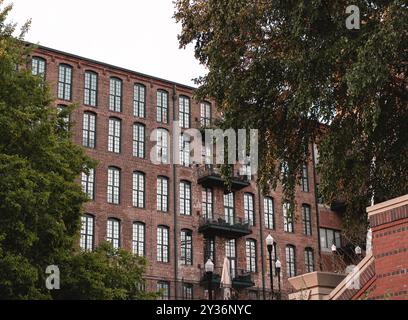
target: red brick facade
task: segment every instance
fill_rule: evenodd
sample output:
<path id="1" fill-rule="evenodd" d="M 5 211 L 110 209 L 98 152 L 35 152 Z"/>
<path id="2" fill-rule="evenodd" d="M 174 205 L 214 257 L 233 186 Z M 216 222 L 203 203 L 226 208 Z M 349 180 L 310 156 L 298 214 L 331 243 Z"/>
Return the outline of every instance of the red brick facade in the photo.
<path id="1" fill-rule="evenodd" d="M 96 114 L 96 145 L 94 149 L 85 148 L 88 155 L 97 160 L 98 164 L 95 173 L 95 199 L 86 205 L 85 211 L 95 217 L 94 241 L 96 245 L 106 238 L 107 218 L 116 218 L 120 220 L 121 247 L 132 250 L 132 224 L 136 221 L 142 222 L 146 225 L 145 241 L 146 257 L 149 263 L 146 275 L 146 289 L 155 291 L 157 281 L 167 281 L 170 285 L 170 298 L 183 299 L 182 285 L 187 283 L 193 285 L 193 299 L 201 299 L 205 297 L 204 287 L 200 285 L 204 263 L 204 252 L 203 235 L 198 231 L 202 208 L 201 199 L 202 186 L 197 183 L 197 168 L 177 165 L 155 165 L 150 162 L 149 153 L 155 143 L 149 140 L 150 132 L 157 128 L 166 128 L 172 136 L 172 119 L 178 119 L 179 101 L 180 94 L 192 98 L 194 88 L 189 87 L 50 49 L 41 47 L 35 50 L 35 55 L 46 59 L 46 79 L 50 84 L 52 92 L 57 92 L 58 72 L 59 65 L 63 63 L 72 66 L 72 101 L 55 100 L 57 104 L 77 103 L 79 107 L 71 114 L 73 137 L 76 143 L 82 146 L 82 121 L 84 112 L 89 111 Z M 286 245 L 295 246 L 296 262 L 296 274 L 305 273 L 304 250 L 308 247 L 313 249 L 315 269 L 319 269 L 320 263 L 318 225 L 313 164 L 308 163 L 309 192 L 302 192 L 300 186 L 296 196 L 297 206 L 294 233 L 284 232 L 282 210 L 282 190 L 280 186 L 271 195 L 274 201 L 275 227 L 272 231 L 265 228 L 263 205 L 263 199 L 259 199 L 259 193 L 254 179 L 250 180 L 250 185 L 235 193 L 235 215 L 240 218 L 244 218 L 244 192 L 251 192 L 254 196 L 255 225 L 251 229 L 251 235 L 241 237 L 236 240 L 237 269 L 246 269 L 245 239 L 250 238 L 256 240 L 256 271 L 250 275 L 255 286 L 236 291 L 236 298 L 248 298 L 249 291 L 259 299 L 268 298 L 270 288 L 268 255 L 265 243 L 266 236 L 271 233 L 277 244 L 277 255 L 282 263 L 282 292 L 289 292 L 291 287 L 287 281 L 285 249 Z M 169 263 L 156 262 L 156 237 L 158 224 L 168 226 L 170 231 L 170 240 Z M 120 204 L 107 204 L 107 172 L 110 165 L 121 169 L 120 194 Z M 84 72 L 90 69 L 98 74 L 97 107 L 84 106 Z M 146 150 L 145 160 L 132 156 L 132 127 L 135 122 L 143 123 L 146 128 Z M 132 204 L 132 175 L 135 170 L 145 173 L 145 209 L 135 208 Z M 169 178 L 169 211 L 165 213 L 156 211 L 156 180 L 159 175 Z M 108 152 L 108 117 L 121 118 L 121 152 L 117 153 Z M 192 187 L 192 216 L 179 215 L 179 183 L 182 179 L 189 181 Z M 123 81 L 122 112 L 109 111 L 110 77 L 118 77 Z M 192 230 L 193 256 L 192 265 L 181 265 L 180 260 L 180 233 L 182 229 Z M 133 86 L 137 82 L 146 86 L 146 118 L 138 118 L 133 115 Z M 165 90 L 169 93 L 169 124 L 157 123 L 156 118 L 156 93 L 158 89 Z M 341 220 L 329 210 L 322 208 L 320 212 L 320 222 L 322 226 L 339 229 Z M 302 203 L 311 206 L 312 220 L 312 236 L 304 235 L 301 209 Z M 213 190 L 213 213 L 224 214 L 223 199 L 224 189 L 216 186 Z M 225 253 L 225 237 L 216 237 L 215 262 L 216 268 L 221 268 Z M 200 104 L 191 99 L 191 126 L 198 128 L 200 124 Z M 221 298 L 221 290 L 216 290 L 216 297 Z M 214 104 L 212 104 L 213 117 L 216 117 Z M 275 290 L 278 285 L 275 278 Z"/>

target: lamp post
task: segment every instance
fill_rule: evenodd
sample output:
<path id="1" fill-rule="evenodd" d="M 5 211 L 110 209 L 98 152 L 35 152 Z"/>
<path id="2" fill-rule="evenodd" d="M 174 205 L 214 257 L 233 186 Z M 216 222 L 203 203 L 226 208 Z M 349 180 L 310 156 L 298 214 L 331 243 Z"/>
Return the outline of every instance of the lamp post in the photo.
<path id="1" fill-rule="evenodd" d="M 332 255 L 333 271 L 336 272 L 335 263 L 335 256 L 337 249 L 336 245 L 333 243 L 331 247 Z"/>
<path id="2" fill-rule="evenodd" d="M 210 258 L 209 258 L 205 264 L 205 271 L 207 276 L 208 282 L 208 293 L 209 300 L 212 300 L 212 278 L 214 270 L 214 265 Z"/>
<path id="3" fill-rule="evenodd" d="M 266 238 L 267 249 L 269 254 L 269 258 L 270 274 L 271 295 L 271 299 L 272 301 L 274 297 L 273 278 L 272 259 L 272 253 L 274 241 L 273 237 L 269 234 Z"/>
<path id="4" fill-rule="evenodd" d="M 281 298 L 281 290 L 280 275 L 281 267 L 281 263 L 278 258 L 275 263 L 275 267 L 276 273 L 278 277 L 278 300 L 282 299 Z"/>

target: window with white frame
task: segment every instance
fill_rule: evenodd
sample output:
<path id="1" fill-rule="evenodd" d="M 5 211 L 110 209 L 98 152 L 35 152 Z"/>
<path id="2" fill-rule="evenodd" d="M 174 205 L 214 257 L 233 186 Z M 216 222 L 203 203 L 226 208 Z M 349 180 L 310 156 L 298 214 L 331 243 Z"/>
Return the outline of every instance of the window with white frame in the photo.
<path id="1" fill-rule="evenodd" d="M 88 251 L 92 251 L 94 247 L 94 218 L 92 215 L 86 214 L 81 216 L 81 223 L 80 244 L 80 248 L 83 250 Z"/>
<path id="2" fill-rule="evenodd" d="M 190 215 L 192 214 L 191 201 L 191 183 L 187 181 L 180 181 L 180 199 L 179 203 L 180 209 L 180 214 L 183 215 Z"/>
<path id="3" fill-rule="evenodd" d="M 184 96 L 180 96 L 179 99 L 179 117 L 180 127 L 183 128 L 190 128 L 190 100 L 189 98 Z"/>
<path id="4" fill-rule="evenodd" d="M 107 202 L 110 203 L 115 204 L 119 204 L 120 196 L 120 169 L 113 167 L 109 167 L 108 169 L 108 173 L 107 194 Z"/>
<path id="5" fill-rule="evenodd" d="M 180 153 L 180 164 L 188 167 L 190 164 L 190 138 L 188 135 L 182 134 L 181 133 L 179 141 Z"/>
<path id="6" fill-rule="evenodd" d="M 168 263 L 169 261 L 169 228 L 166 226 L 158 226 L 157 231 L 157 261 L 159 262 L 163 262 Z"/>
<path id="7" fill-rule="evenodd" d="M 283 215 L 284 227 L 284 231 L 287 232 L 294 233 L 293 218 L 294 213 L 293 212 L 291 213 L 290 207 L 290 203 L 289 202 L 285 202 L 283 205 Z"/>
<path id="8" fill-rule="evenodd" d="M 137 171 L 133 173 L 133 177 L 132 198 L 132 202 L 134 207 L 140 208 L 144 208 L 145 206 L 145 174 L 142 172 Z"/>
<path id="9" fill-rule="evenodd" d="M 236 243 L 235 239 L 230 239 L 225 241 L 226 256 L 230 263 L 230 275 L 232 279 L 235 278 L 236 274 L 236 258 L 237 260 L 236 251 Z"/>
<path id="10" fill-rule="evenodd" d="M 71 100 L 72 82 L 72 67 L 68 65 L 64 64 L 60 64 L 59 67 L 58 89 L 58 99 L 70 101 Z"/>
<path id="11" fill-rule="evenodd" d="M 264 209 L 265 227 L 268 229 L 274 229 L 275 227 L 274 205 L 274 203 L 273 198 L 269 197 L 265 197 L 264 200 Z"/>
<path id="12" fill-rule="evenodd" d="M 135 222 L 133 223 L 132 246 L 132 253 L 138 256 L 145 256 L 145 224 L 141 222 Z"/>
<path id="13" fill-rule="evenodd" d="M 93 113 L 89 112 L 85 112 L 83 115 L 83 146 L 89 148 L 95 148 L 96 130 L 96 115 Z"/>
<path id="14" fill-rule="evenodd" d="M 121 139 L 121 120 L 116 118 L 111 118 L 109 119 L 108 138 L 108 151 L 116 153 L 120 153 Z"/>
<path id="15" fill-rule="evenodd" d="M 244 211 L 246 223 L 247 221 L 251 227 L 255 225 L 254 204 L 254 198 L 253 194 L 249 193 L 244 193 Z"/>
<path id="16" fill-rule="evenodd" d="M 193 284 L 189 283 L 183 283 L 183 299 L 186 300 L 193 300 Z"/>
<path id="17" fill-rule="evenodd" d="M 84 104 L 89 106 L 96 107 L 97 105 L 97 97 L 98 81 L 98 77 L 97 73 L 90 71 L 86 71 L 85 73 L 84 86 Z"/>
<path id="18" fill-rule="evenodd" d="M 246 271 L 251 272 L 257 272 L 257 266 L 256 261 L 257 257 L 256 252 L 256 240 L 252 239 L 247 239 L 246 242 Z"/>
<path id="19" fill-rule="evenodd" d="M 169 188 L 168 184 L 169 180 L 168 178 L 163 176 L 159 176 L 157 179 L 157 210 L 163 212 L 168 212 L 169 206 L 168 204 Z"/>
<path id="20" fill-rule="evenodd" d="M 338 249 L 341 247 L 341 233 L 339 230 L 335 230 L 326 228 L 320 228 L 320 237 L 321 247 L 322 251 L 331 251 L 331 247 L 334 243 Z"/>
<path id="21" fill-rule="evenodd" d="M 192 235 L 192 231 L 190 230 L 184 229 L 182 230 L 181 231 L 181 253 L 180 257 L 182 265 L 192 265 L 193 260 L 193 256 Z"/>
<path id="22" fill-rule="evenodd" d="M 303 192 L 309 192 L 309 183 L 308 168 L 306 163 L 304 166 L 303 164 L 301 179 L 301 188 Z"/>
<path id="23" fill-rule="evenodd" d="M 157 113 L 156 118 L 157 122 L 164 123 L 168 123 L 168 94 L 167 92 L 162 90 L 158 90 L 157 93 Z"/>
<path id="24" fill-rule="evenodd" d="M 157 284 L 157 292 L 161 294 L 160 295 L 159 300 L 169 300 L 170 298 L 170 283 L 166 281 L 158 281 Z"/>
<path id="25" fill-rule="evenodd" d="M 146 110 L 146 89 L 144 85 L 140 84 L 135 84 L 134 87 L 134 94 L 133 113 L 135 117 L 144 118 L 145 118 Z"/>
<path id="26" fill-rule="evenodd" d="M 296 276 L 296 266 L 295 251 L 295 247 L 291 245 L 287 245 L 286 248 L 286 266 L 287 276 L 288 278 Z"/>
<path id="27" fill-rule="evenodd" d="M 112 218 L 109 218 L 107 222 L 107 238 L 106 236 L 107 241 L 111 243 L 113 247 L 113 248 L 118 249 L 120 246 L 120 221 L 116 219 Z"/>
<path id="28" fill-rule="evenodd" d="M 93 168 L 89 168 L 88 170 L 88 174 L 84 172 L 81 173 L 81 183 L 82 191 L 87 195 L 90 200 L 94 200 L 94 193 L 95 175 L 95 171 Z"/>
<path id="29" fill-rule="evenodd" d="M 140 123 L 135 123 L 133 126 L 133 156 L 140 158 L 144 158 L 145 156 L 145 125 L 144 125 Z"/>
<path id="30" fill-rule="evenodd" d="M 117 112 L 121 112 L 122 110 L 122 82 L 119 78 L 111 77 L 110 80 L 109 104 L 109 110 L 112 111 Z"/>

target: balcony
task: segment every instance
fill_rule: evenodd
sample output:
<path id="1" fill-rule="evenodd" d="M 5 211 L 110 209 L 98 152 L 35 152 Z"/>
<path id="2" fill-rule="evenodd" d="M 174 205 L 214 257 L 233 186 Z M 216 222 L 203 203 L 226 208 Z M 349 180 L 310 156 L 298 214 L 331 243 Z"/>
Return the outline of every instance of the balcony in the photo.
<path id="1" fill-rule="evenodd" d="M 217 187 L 226 188 L 226 182 L 222 177 L 219 168 L 215 166 L 203 166 L 198 168 L 198 178 L 197 183 L 205 187 Z M 231 188 L 234 192 L 242 189 L 250 185 L 247 176 L 238 175 L 235 172 L 231 180 Z"/>
<path id="2" fill-rule="evenodd" d="M 236 239 L 241 237 L 246 236 L 252 233 L 249 222 L 241 218 L 232 217 L 228 222 L 225 217 L 220 215 L 214 215 L 210 218 L 201 218 L 199 223 L 199 227 L 198 231 L 206 236 L 216 236 L 223 237 L 231 239 Z"/>
<path id="3" fill-rule="evenodd" d="M 237 289 L 243 289 L 255 286 L 255 284 L 252 279 L 252 274 L 246 270 L 240 269 L 235 269 L 231 271 L 232 275 L 232 288 Z M 212 276 L 212 282 L 211 280 L 213 290 L 217 289 L 221 287 L 221 281 L 222 267 L 216 267 Z M 200 287 L 208 288 L 208 276 L 204 270 L 205 269 L 201 269 Z"/>

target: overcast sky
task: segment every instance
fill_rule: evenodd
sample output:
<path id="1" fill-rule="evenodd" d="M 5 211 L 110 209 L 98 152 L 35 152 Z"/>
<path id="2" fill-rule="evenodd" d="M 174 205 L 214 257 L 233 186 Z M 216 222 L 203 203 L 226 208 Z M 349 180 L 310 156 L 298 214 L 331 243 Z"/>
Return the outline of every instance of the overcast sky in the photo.
<path id="1" fill-rule="evenodd" d="M 56 49 L 159 77 L 188 85 L 194 85 L 192 79 L 205 74 L 205 68 L 195 60 L 192 45 L 185 50 L 179 49 L 177 37 L 182 27 L 176 24 L 173 18 L 174 8 L 173 0 L 23 0 L 6 0 L 6 4 L 13 3 L 14 8 L 9 18 L 22 25 L 27 19 L 32 18 L 32 25 L 26 40 Z"/>

